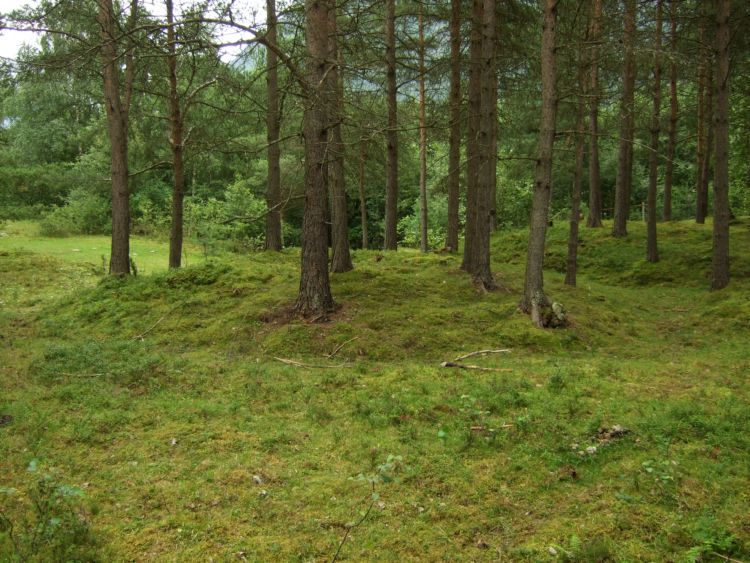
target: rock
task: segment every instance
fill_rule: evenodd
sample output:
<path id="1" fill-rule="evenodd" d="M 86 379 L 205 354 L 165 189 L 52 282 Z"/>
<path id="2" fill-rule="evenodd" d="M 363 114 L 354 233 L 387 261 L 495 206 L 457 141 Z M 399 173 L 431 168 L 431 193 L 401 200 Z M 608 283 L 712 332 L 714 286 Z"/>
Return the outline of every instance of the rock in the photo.
<path id="1" fill-rule="evenodd" d="M 586 448 L 586 453 L 590 454 L 588 455 L 592 455 L 596 454 L 597 450 L 597 447 L 595 446 L 590 446 Z"/>
<path id="2" fill-rule="evenodd" d="M 261 476 L 256 474 L 252 476 L 252 479 L 255 484 L 260 485 L 263 483 Z"/>

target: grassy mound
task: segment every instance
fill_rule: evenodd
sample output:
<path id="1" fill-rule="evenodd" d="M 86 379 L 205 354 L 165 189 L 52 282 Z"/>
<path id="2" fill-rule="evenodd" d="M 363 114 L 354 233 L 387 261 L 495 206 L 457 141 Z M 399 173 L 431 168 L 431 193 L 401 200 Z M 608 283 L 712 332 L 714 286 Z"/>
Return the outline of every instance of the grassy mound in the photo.
<path id="1" fill-rule="evenodd" d="M 355 271 L 333 276 L 333 293 L 342 308 L 327 322 L 308 323 L 278 314 L 295 299 L 298 280 L 298 252 L 222 257 L 201 265 L 129 279 L 99 279 L 95 263 L 14 250 L 12 240 L 0 238 L 2 269 L 0 335 L 0 412 L 11 419 L 0 427 L 0 511 L 14 526 L 16 543 L 39 559 L 164 560 L 330 560 L 351 525 L 340 559 L 429 560 L 706 560 L 750 557 L 750 519 L 748 515 L 750 394 L 748 389 L 750 318 L 750 227 L 742 220 L 732 227 L 733 283 L 726 291 L 709 293 L 710 228 L 683 223 L 660 226 L 661 264 L 646 264 L 644 233 L 638 224 L 626 240 L 615 240 L 604 230 L 583 230 L 578 288 L 561 284 L 567 232 L 561 224 L 549 232 L 547 291 L 570 312 L 571 327 L 553 331 L 536 329 L 516 308 L 522 285 L 525 232 L 502 233 L 493 240 L 493 267 L 501 290 L 480 294 L 459 269 L 460 258 L 442 254 L 355 252 Z M 33 546 L 34 499 L 42 496 L 52 508 L 40 521 L 57 522 L 48 544 Z M 508 348 L 510 352 L 465 360 L 498 371 L 450 370 L 438 365 L 463 353 L 487 348 Z M 0 528 L 0 555 L 17 552 L 6 525 Z"/>

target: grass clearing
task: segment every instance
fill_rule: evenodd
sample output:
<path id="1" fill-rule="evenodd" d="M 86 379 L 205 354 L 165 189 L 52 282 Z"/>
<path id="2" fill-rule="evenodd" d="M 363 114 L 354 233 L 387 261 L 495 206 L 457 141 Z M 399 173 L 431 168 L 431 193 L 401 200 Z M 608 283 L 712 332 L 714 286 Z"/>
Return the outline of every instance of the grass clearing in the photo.
<path id="1" fill-rule="evenodd" d="M 583 230 L 579 287 L 565 287 L 559 270 L 567 233 L 562 224 L 550 230 L 547 281 L 550 294 L 567 307 L 573 324 L 565 330 L 537 330 L 515 307 L 521 293 L 525 232 L 500 233 L 493 241 L 493 265 L 501 290 L 478 294 L 460 270 L 460 257 L 441 254 L 354 252 L 355 271 L 333 276 L 333 292 L 342 308 L 330 323 L 281 322 L 273 313 L 294 299 L 298 281 L 298 253 L 232 255 L 174 272 L 165 271 L 167 245 L 143 240 L 150 257 L 135 280 L 103 279 L 95 269 L 102 238 L 46 239 L 30 236 L 28 224 L 0 239 L 0 411 L 13 419 L 0 427 L 0 506 L 22 548 L 44 560 L 160 560 L 330 561 L 346 531 L 369 507 L 373 485 L 378 496 L 366 521 L 351 531 L 339 559 L 564 561 L 709 560 L 750 559 L 750 436 L 750 348 L 750 221 L 733 225 L 733 283 L 726 291 L 709 293 L 706 279 L 711 227 L 680 223 L 660 226 L 662 263 L 646 265 L 644 231 L 637 223 L 626 241 L 613 240 L 606 231 Z M 471 359 L 475 363 L 509 372 L 458 371 L 438 367 L 461 353 L 486 348 L 511 348 L 511 353 Z M 48 543 L 33 545 L 33 531 L 37 522 L 50 522 Z M 0 529 L 0 555 L 10 558 L 15 551 L 6 527 Z M 307 369 L 282 364 L 276 357 L 342 368 Z M 33 499 L 51 498 L 49 513 L 36 514 Z"/>

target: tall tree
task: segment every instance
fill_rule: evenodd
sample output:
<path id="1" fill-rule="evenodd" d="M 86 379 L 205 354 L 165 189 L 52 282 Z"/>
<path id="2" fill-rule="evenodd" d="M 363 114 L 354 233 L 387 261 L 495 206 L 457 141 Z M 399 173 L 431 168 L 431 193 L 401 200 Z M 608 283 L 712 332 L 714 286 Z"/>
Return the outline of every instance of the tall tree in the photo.
<path id="1" fill-rule="evenodd" d="M 634 127 L 634 93 L 636 73 L 635 57 L 636 13 L 636 0 L 624 0 L 624 42 L 625 56 L 623 68 L 622 87 L 622 98 L 620 112 L 620 134 L 616 183 L 613 236 L 622 237 L 627 235 L 627 223 L 630 207 L 630 197 L 632 178 Z"/>
<path id="2" fill-rule="evenodd" d="M 302 231 L 301 272 L 299 293 L 294 308 L 295 312 L 304 316 L 326 314 L 334 309 L 334 302 L 331 294 L 328 270 L 328 253 L 326 219 L 328 183 L 327 157 L 326 152 L 329 136 L 326 110 L 330 105 L 330 89 L 326 83 L 326 73 L 330 71 L 329 52 L 329 12 L 331 0 L 305 0 L 305 32 L 307 51 L 306 56 L 305 103 L 303 121 L 303 130 L 305 149 L 304 178 L 305 192 L 305 206 Z"/>
<path id="3" fill-rule="evenodd" d="M 589 51 L 590 55 L 589 82 L 589 170 L 589 212 L 587 220 L 587 227 L 597 228 L 602 226 L 602 193 L 599 158 L 599 147 L 598 114 L 600 90 L 599 85 L 599 59 L 601 36 L 602 0 L 593 0 L 591 4 L 588 38 L 591 46 Z"/>
<path id="4" fill-rule="evenodd" d="M 266 199 L 268 210 L 266 217 L 265 246 L 266 250 L 278 251 L 282 249 L 281 199 L 280 146 L 280 130 L 281 120 L 279 98 L 278 69 L 278 56 L 274 49 L 266 47 L 267 111 L 266 115 L 267 137 L 267 176 Z M 274 45 L 278 44 L 277 35 L 277 20 L 275 0 L 266 0 L 267 40 Z"/>
<path id="5" fill-rule="evenodd" d="M 716 12 L 716 28 L 715 51 L 716 66 L 715 85 L 716 110 L 714 116 L 715 142 L 714 207 L 712 266 L 711 288 L 715 290 L 722 289 L 728 285 L 730 276 L 729 265 L 729 224 L 730 218 L 729 193 L 729 88 L 730 66 L 730 0 L 715 0 Z"/>
<path id="6" fill-rule="evenodd" d="M 553 319 L 552 306 L 544 291 L 543 282 L 543 269 L 545 242 L 552 183 L 552 162 L 557 104 L 556 81 L 555 34 L 558 0 L 543 0 L 544 11 L 542 37 L 541 56 L 542 101 L 538 153 L 535 169 L 530 231 L 525 274 L 524 293 L 520 306 L 523 311 L 530 314 L 533 323 L 541 327 L 549 325 Z"/>
<path id="7" fill-rule="evenodd" d="M 713 120 L 714 108 L 714 102 L 715 70 L 713 62 L 713 58 L 710 54 L 707 60 L 706 78 L 703 113 L 706 124 L 704 128 L 704 151 L 701 166 L 698 172 L 699 183 L 697 192 L 696 203 L 696 223 L 703 224 L 708 214 L 708 201 L 709 181 L 711 174 L 713 158 L 715 128 Z"/>
<path id="8" fill-rule="evenodd" d="M 565 280 L 565 285 L 576 286 L 577 280 L 577 258 L 578 254 L 581 190 L 584 163 L 585 111 L 585 98 L 586 92 L 584 84 L 584 70 L 582 58 L 582 50 L 579 45 L 578 90 L 575 135 L 575 152 L 574 175 L 571 187 L 571 210 Z"/>
<path id="9" fill-rule="evenodd" d="M 420 248 L 422 252 L 427 252 L 428 246 L 428 219 L 427 196 L 427 131 L 426 124 L 425 59 L 424 14 L 423 5 L 420 1 L 418 13 L 418 54 L 419 76 L 418 80 L 419 86 L 419 150 L 420 172 L 419 181 L 420 203 Z"/>
<path id="10" fill-rule="evenodd" d="M 451 252 L 456 252 L 458 248 L 459 217 L 460 177 L 460 160 L 461 126 L 460 120 L 461 106 L 461 0 L 451 0 L 450 33 L 450 42 L 451 48 L 450 55 L 449 132 L 448 195 L 448 219 L 446 241 L 446 248 Z"/>
<path id="11" fill-rule="evenodd" d="M 466 133 L 466 163 L 467 179 L 464 239 L 464 247 L 462 269 L 470 273 L 474 272 L 476 252 L 477 202 L 479 190 L 480 148 L 478 142 L 481 117 L 482 37 L 482 28 L 483 6 L 482 0 L 472 0 L 469 64 L 470 69 L 467 96 L 468 115 Z"/>
<path id="12" fill-rule="evenodd" d="M 396 17 L 395 0 L 386 0 L 385 42 L 386 46 L 386 99 L 388 118 L 386 137 L 386 190 L 384 246 L 386 250 L 397 250 L 397 245 L 398 169 L 397 91 L 396 72 L 396 47 L 395 24 Z"/>
<path id="13" fill-rule="evenodd" d="M 706 123 L 710 116 L 710 101 L 712 96 L 709 81 L 710 66 L 709 61 L 709 47 L 706 29 L 707 14 L 704 1 L 700 4 L 699 21 L 699 54 L 697 99 L 698 111 L 696 154 L 696 210 L 695 219 L 697 224 L 704 224 L 707 211 L 707 188 L 708 184 L 706 171 L 710 158 L 707 153 L 710 149 L 708 136 L 712 125 Z"/>
<path id="14" fill-rule="evenodd" d="M 649 163 L 649 184 L 647 198 L 647 262 L 659 262 L 657 239 L 657 215 L 656 206 L 658 182 L 659 143 L 660 127 L 661 101 L 661 54 L 663 7 L 663 0 L 656 0 L 656 20 L 653 53 L 653 106 L 650 131 L 651 135 Z"/>
<path id="15" fill-rule="evenodd" d="M 345 272 L 353 269 L 350 253 L 348 230 L 348 209 L 346 195 L 344 171 L 344 143 L 342 137 L 343 99 L 343 77 L 341 73 L 341 55 L 338 45 L 338 33 L 336 3 L 332 2 L 329 11 L 329 56 L 332 63 L 326 79 L 328 83 L 330 102 L 328 121 L 330 125 L 330 136 L 328 148 L 329 157 L 328 164 L 331 200 L 332 238 L 332 249 L 331 272 Z"/>
<path id="16" fill-rule="evenodd" d="M 679 107 L 677 85 L 678 80 L 677 63 L 677 0 L 670 0 L 670 110 L 668 130 L 667 161 L 665 166 L 664 187 L 664 198 L 663 217 L 664 221 L 672 221 L 672 196 L 677 129 Z"/>
<path id="17" fill-rule="evenodd" d="M 97 0 L 97 18 L 100 29 L 101 44 L 100 53 L 103 70 L 103 84 L 111 157 L 112 230 L 109 272 L 114 275 L 127 275 L 131 271 L 129 251 L 130 226 L 128 148 L 129 113 L 132 96 L 134 76 L 134 56 L 132 43 L 125 51 L 125 67 L 123 91 L 120 86 L 120 71 L 121 65 L 118 45 L 121 36 L 112 0 Z M 137 10 L 137 0 L 132 0 L 127 26 L 127 30 L 132 30 L 135 25 Z"/>
<path id="18" fill-rule="evenodd" d="M 169 89 L 170 127 L 171 125 L 170 143 L 172 155 L 173 181 L 173 191 L 172 195 L 169 264 L 169 268 L 179 268 L 181 264 L 183 237 L 183 215 L 185 184 L 185 180 L 183 160 L 183 119 L 180 96 L 178 89 L 177 64 L 177 42 L 175 26 L 173 0 L 166 0 L 167 24 L 167 58 Z"/>
<path id="19" fill-rule="evenodd" d="M 365 180 L 365 165 L 367 157 L 367 140 L 363 133 L 360 138 L 359 165 L 359 199 L 360 217 L 362 237 L 362 248 L 366 250 L 369 244 L 368 221 L 366 203 Z"/>

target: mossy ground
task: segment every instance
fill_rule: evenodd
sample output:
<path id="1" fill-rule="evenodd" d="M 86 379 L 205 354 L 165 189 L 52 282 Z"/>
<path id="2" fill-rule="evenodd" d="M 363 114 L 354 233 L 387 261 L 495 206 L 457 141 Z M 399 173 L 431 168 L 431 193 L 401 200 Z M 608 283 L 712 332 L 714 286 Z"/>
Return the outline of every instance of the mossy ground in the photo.
<path id="1" fill-rule="evenodd" d="M 370 476 L 381 475 L 375 487 L 379 497 L 367 519 L 352 531 L 338 557 L 342 560 L 541 560 L 612 561 L 750 558 L 750 387 L 750 221 L 732 227 L 733 281 L 727 291 L 708 292 L 711 227 L 680 223 L 660 226 L 661 263 L 646 264 L 643 226 L 633 223 L 631 236 L 617 241 L 604 230 L 583 230 L 578 288 L 562 285 L 566 227 L 554 226 L 549 237 L 547 288 L 570 311 L 571 327 L 553 331 L 536 329 L 516 308 L 522 285 L 525 232 L 502 233 L 493 240 L 493 264 L 500 290 L 479 294 L 459 268 L 460 257 L 442 254 L 354 252 L 355 271 L 333 276 L 333 294 L 342 307 L 329 322 L 286 321 L 275 314 L 293 301 L 298 283 L 298 253 L 229 255 L 176 272 L 155 271 L 166 262 L 166 246 L 149 240 L 154 273 L 129 280 L 101 279 L 98 255 L 66 252 L 65 248 L 99 247 L 99 238 L 35 239 L 27 230 L 0 239 L 0 411 L 14 418 L 0 428 L 0 509 L 20 523 L 40 472 L 84 491 L 78 504 L 96 542 L 73 554 L 105 561 L 272 560 L 330 561 L 347 529 L 370 505 Z M 508 348 L 511 352 L 470 360 L 503 372 L 449 370 L 438 366 L 461 353 L 486 348 Z M 629 428 L 629 433 L 603 444 L 599 428 Z M 274 358 L 335 367 L 310 369 L 287 365 Z M 0 534 L 0 560 L 13 552 L 7 536 Z"/>

